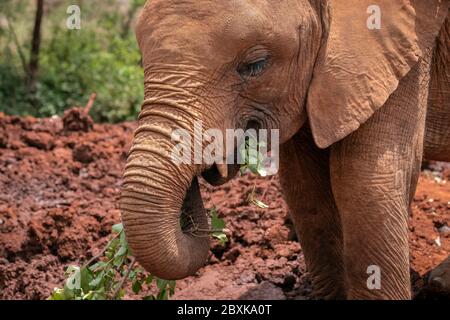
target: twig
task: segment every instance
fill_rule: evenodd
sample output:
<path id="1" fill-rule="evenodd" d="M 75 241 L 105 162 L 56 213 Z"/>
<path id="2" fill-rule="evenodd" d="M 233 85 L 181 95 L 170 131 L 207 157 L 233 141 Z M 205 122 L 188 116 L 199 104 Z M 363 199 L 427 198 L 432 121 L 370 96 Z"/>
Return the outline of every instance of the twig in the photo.
<path id="1" fill-rule="evenodd" d="M 207 234 L 210 234 L 218 232 L 224 232 L 228 230 L 229 229 L 207 229 L 199 228 L 197 224 L 196 225 L 191 215 L 185 214 L 185 216 L 189 217 L 189 218 L 191 221 L 191 223 L 194 227 L 183 231 L 186 233 L 188 233 L 195 236 L 199 236 L 200 235 L 194 233 L 198 232 L 203 232 Z"/>
<path id="2" fill-rule="evenodd" d="M 88 102 L 84 108 L 84 112 L 86 115 L 89 114 L 90 111 L 95 101 L 97 95 L 96 93 L 92 93 Z"/>
<path id="3" fill-rule="evenodd" d="M 114 240 L 116 240 L 120 235 L 120 233 L 119 233 L 115 235 L 101 251 L 96 255 L 91 258 L 88 262 L 84 264 L 82 268 L 86 268 L 92 263 L 101 257 L 110 246 Z"/>
<path id="4" fill-rule="evenodd" d="M 194 233 L 189 233 L 190 235 L 195 237 L 198 238 L 209 238 L 209 234 L 203 235 L 198 235 Z"/>
<path id="5" fill-rule="evenodd" d="M 210 234 L 213 233 L 227 231 L 224 229 L 210 229 L 194 228 L 196 229 L 190 229 L 185 231 L 189 233 L 202 232 Z"/>
<path id="6" fill-rule="evenodd" d="M 123 286 L 127 280 L 128 277 L 136 261 L 137 260 L 133 257 L 128 267 L 127 271 L 121 280 L 119 284 L 114 291 L 112 297 L 111 295 L 111 299 L 115 299 L 117 296 L 120 290 Z"/>

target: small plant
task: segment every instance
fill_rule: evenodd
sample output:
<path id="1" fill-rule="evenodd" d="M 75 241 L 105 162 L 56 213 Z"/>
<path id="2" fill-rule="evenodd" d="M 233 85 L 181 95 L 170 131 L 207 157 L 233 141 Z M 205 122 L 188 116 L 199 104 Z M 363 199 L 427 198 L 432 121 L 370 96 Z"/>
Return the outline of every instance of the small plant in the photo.
<path id="1" fill-rule="evenodd" d="M 264 177 L 268 174 L 264 166 L 266 159 L 264 155 L 260 150 L 267 147 L 266 143 L 262 141 L 258 143 L 255 137 L 249 136 L 246 140 L 241 146 L 239 151 L 241 158 L 244 162 L 240 169 L 241 174 L 243 174 L 248 170 L 253 173 Z"/>
<path id="2" fill-rule="evenodd" d="M 62 288 L 55 288 L 48 300 L 121 300 L 125 294 L 125 286 L 129 281 L 133 293 L 138 294 L 142 292 L 144 288 L 151 289 L 157 288 L 157 295 L 151 294 L 144 296 L 143 300 L 167 300 L 170 296 L 174 294 L 176 283 L 175 281 L 169 281 L 157 278 L 146 272 L 143 268 L 136 266 L 136 259 L 133 257 L 127 242 L 122 224 L 115 224 L 112 229 L 113 237 L 107 245 L 103 248 L 99 254 L 95 256 L 84 265 L 80 266 L 72 265 L 67 268 L 65 273 L 66 279 Z M 211 211 L 211 220 L 212 230 L 207 232 L 219 240 L 223 246 L 228 240 L 225 231 L 225 224 L 224 220 L 219 218 L 216 210 L 214 207 Z"/>
<path id="3" fill-rule="evenodd" d="M 158 290 L 156 295 L 149 294 L 142 299 L 147 300 L 164 300 L 174 293 L 175 285 L 175 281 L 168 281 L 156 278 L 149 274 L 142 268 L 136 266 L 136 260 L 131 254 L 125 235 L 122 224 L 116 224 L 112 229 L 114 236 L 101 252 L 81 267 L 77 266 L 69 266 L 65 273 L 67 278 L 62 288 L 55 288 L 48 300 L 112 300 L 121 299 L 125 293 L 124 285 L 130 281 L 132 290 L 136 294 L 141 293 L 145 284 L 149 288 L 155 285 Z"/>

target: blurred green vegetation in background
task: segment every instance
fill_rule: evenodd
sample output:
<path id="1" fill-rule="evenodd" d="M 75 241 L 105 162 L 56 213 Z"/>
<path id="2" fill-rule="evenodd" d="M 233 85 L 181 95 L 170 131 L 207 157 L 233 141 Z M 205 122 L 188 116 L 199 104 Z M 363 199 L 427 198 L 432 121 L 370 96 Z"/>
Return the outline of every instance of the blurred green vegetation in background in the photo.
<path id="1" fill-rule="evenodd" d="M 146 0 L 0 0 L 0 111 L 10 114 L 44 117 L 60 114 L 67 108 L 85 105 L 91 93 L 97 93 L 97 99 L 90 113 L 96 121 L 116 122 L 134 118 L 139 110 L 143 97 L 143 71 L 140 65 L 141 56 L 134 35 L 134 22 Z M 66 22 L 70 15 L 66 11 L 70 5 L 78 5 L 81 9 L 81 30 L 71 30 L 66 27 Z M 35 36 L 39 4 L 43 7 L 39 39 Z M 36 56 L 36 47 L 39 47 L 37 59 L 38 65 L 36 71 L 32 56 Z"/>

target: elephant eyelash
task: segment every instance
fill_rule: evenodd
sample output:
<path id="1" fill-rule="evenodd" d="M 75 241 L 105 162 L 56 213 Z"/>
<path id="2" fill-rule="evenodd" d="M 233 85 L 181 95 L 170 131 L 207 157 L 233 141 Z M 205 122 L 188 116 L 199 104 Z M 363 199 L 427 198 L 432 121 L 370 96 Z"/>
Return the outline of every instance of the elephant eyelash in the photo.
<path id="1" fill-rule="evenodd" d="M 241 77 L 246 78 L 256 77 L 260 75 L 266 68 L 268 63 L 268 59 L 264 58 L 253 62 L 240 65 L 237 70 Z"/>

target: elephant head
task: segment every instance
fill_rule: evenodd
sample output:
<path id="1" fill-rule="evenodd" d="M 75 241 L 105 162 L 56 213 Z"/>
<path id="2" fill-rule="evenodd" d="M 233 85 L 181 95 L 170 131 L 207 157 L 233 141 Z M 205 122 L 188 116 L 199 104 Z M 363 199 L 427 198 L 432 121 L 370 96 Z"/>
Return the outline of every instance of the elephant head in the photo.
<path id="1" fill-rule="evenodd" d="M 286 142 L 308 121 L 317 145 L 327 147 L 355 130 L 380 108 L 395 89 L 400 78 L 406 74 L 431 44 L 434 29 L 438 30 L 437 16 L 444 16 L 437 0 L 425 5 L 417 1 L 383 0 L 377 1 L 382 8 L 381 28 L 373 30 L 367 27 L 369 1 L 284 0 L 280 1 L 196 1 L 153 0 L 146 3 L 136 28 L 137 39 L 142 52 L 145 77 L 145 99 L 125 171 L 120 207 L 130 247 L 140 263 L 153 274 L 164 279 L 179 279 L 192 274 L 203 265 L 209 250 L 208 237 L 193 235 L 186 230 L 194 224 L 207 230 L 208 222 L 199 191 L 197 177 L 202 174 L 210 183 L 219 184 L 233 177 L 237 171 L 235 166 L 219 164 L 173 164 L 171 153 L 175 145 L 171 138 L 173 130 L 183 128 L 193 133 L 195 121 L 202 121 L 204 129 L 217 128 L 222 130 L 251 127 L 280 130 L 280 143 Z M 188 225 L 180 226 L 180 214 L 187 210 L 192 218 Z"/>

